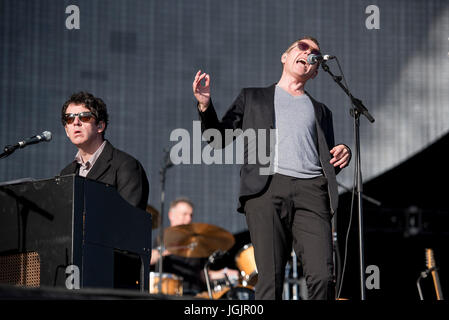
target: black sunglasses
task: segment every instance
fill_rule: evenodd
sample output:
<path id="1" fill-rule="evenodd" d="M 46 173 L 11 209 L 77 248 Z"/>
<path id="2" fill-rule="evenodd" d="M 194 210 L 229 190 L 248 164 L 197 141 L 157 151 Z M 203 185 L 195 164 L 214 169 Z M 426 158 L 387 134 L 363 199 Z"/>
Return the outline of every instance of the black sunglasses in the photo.
<path id="1" fill-rule="evenodd" d="M 311 54 L 317 55 L 321 55 L 321 52 L 319 50 L 311 48 L 310 45 L 305 42 L 301 42 L 300 40 L 297 45 L 300 50 L 302 51 L 306 51 L 310 49 L 311 49 Z"/>
<path id="2" fill-rule="evenodd" d="M 64 114 L 64 120 L 66 124 L 71 124 L 76 120 L 74 119 L 78 116 L 80 121 L 83 122 L 88 122 L 93 118 L 95 118 L 95 115 L 91 112 L 83 112 L 79 113 L 68 113 Z"/>

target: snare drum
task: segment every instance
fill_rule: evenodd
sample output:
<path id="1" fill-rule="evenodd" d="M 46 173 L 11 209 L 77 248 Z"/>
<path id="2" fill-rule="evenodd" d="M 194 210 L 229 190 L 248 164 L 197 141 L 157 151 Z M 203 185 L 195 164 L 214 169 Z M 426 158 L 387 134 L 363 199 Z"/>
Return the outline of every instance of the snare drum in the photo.
<path id="1" fill-rule="evenodd" d="M 240 271 L 242 278 L 242 282 L 243 286 L 248 286 L 246 285 L 254 286 L 257 282 L 258 275 L 257 268 L 255 261 L 254 252 L 254 248 L 252 244 L 246 244 L 236 255 L 235 262 L 236 260 L 236 265 Z"/>
<path id="2" fill-rule="evenodd" d="M 183 295 L 183 278 L 179 276 L 173 274 L 167 273 L 162 273 L 162 279 L 161 290 L 162 294 L 171 295 L 176 295 L 180 296 Z M 150 279 L 149 290 L 151 294 L 159 294 L 159 289 L 160 273 L 156 272 L 150 272 Z"/>

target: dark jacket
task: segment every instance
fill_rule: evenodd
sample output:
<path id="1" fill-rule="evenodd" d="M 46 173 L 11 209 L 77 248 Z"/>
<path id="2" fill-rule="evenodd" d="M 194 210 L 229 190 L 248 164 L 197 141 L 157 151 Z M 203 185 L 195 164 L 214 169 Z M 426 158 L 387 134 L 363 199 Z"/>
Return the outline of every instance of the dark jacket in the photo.
<path id="1" fill-rule="evenodd" d="M 104 183 L 115 187 L 121 196 L 132 205 L 140 208 L 144 210 L 146 209 L 149 193 L 149 183 L 145 172 L 140 162 L 128 154 L 113 147 L 108 140 L 102 152 L 87 175 L 86 178 Z M 60 175 L 65 175 L 74 173 L 78 174 L 79 170 L 79 166 L 75 160 L 61 171 Z"/>
<path id="2" fill-rule="evenodd" d="M 275 117 L 274 102 L 275 84 L 265 88 L 243 88 L 220 122 L 212 103 L 205 112 L 199 112 L 202 125 L 202 131 L 209 129 L 218 129 L 221 133 L 224 139 L 224 129 L 241 129 L 244 131 L 247 129 L 274 129 L 274 121 Z M 336 175 L 341 169 L 333 167 L 329 162 L 331 158 L 330 150 L 334 145 L 334 137 L 332 115 L 331 111 L 323 104 L 315 100 L 306 92 L 313 104 L 315 114 L 319 154 L 321 164 L 324 174 L 328 181 L 328 189 L 330 200 L 330 206 L 332 214 L 336 212 L 338 204 L 338 191 Z M 247 199 L 254 197 L 265 189 L 270 179 L 270 175 L 259 175 L 259 169 L 264 166 L 257 161 L 255 164 L 249 164 L 247 159 L 248 149 L 248 143 L 245 139 L 244 150 L 245 154 L 244 163 L 240 171 L 240 187 L 239 202 L 237 210 L 239 212 L 244 213 L 244 206 Z M 270 146 L 269 141 L 266 146 Z M 267 137 L 269 140 L 269 133 Z"/>

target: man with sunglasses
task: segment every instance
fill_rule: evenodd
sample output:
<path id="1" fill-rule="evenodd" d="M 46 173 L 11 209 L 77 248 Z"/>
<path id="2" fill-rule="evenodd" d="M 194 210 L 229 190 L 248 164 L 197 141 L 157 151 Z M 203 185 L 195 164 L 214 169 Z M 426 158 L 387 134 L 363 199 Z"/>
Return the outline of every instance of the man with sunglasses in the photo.
<path id="1" fill-rule="evenodd" d="M 111 143 L 104 138 L 106 129 L 108 125 L 108 115 L 106 105 L 103 100 L 86 92 L 80 92 L 72 95 L 63 105 L 61 119 L 67 135 L 71 142 L 77 147 L 78 151 L 73 161 L 61 171 L 60 175 L 74 174 L 114 186 L 122 197 L 132 205 L 145 210 L 147 205 L 149 190 L 149 183 L 145 172 L 140 162 L 128 154 L 113 147 Z"/>
<path id="2" fill-rule="evenodd" d="M 198 70 L 193 83 L 193 90 L 202 123 L 202 129 L 217 129 L 225 136 L 226 129 L 246 129 L 265 130 L 276 129 L 275 153 L 271 155 L 274 162 L 270 174 L 261 174 L 264 165 L 256 157 L 256 164 L 251 164 L 246 157 L 240 172 L 240 190 L 238 211 L 245 214 L 248 227 L 255 252 L 255 258 L 258 271 L 258 281 L 255 288 L 257 299 L 282 299 L 285 269 L 285 265 L 291 254 L 292 245 L 302 265 L 307 284 L 309 299 L 335 299 L 335 289 L 333 271 L 333 254 L 331 220 L 337 208 L 338 198 L 336 174 L 350 163 L 351 153 L 348 146 L 341 144 L 335 146 L 331 111 L 323 104 L 315 100 L 305 89 L 305 84 L 318 75 L 318 64 L 309 64 L 307 59 L 310 54 L 319 54 L 319 45 L 316 39 L 309 37 L 303 37 L 293 43 L 281 56 L 283 71 L 279 82 L 266 88 L 244 88 L 220 121 L 219 121 L 210 97 L 210 76 Z M 245 142 L 245 155 L 252 151 Z"/>

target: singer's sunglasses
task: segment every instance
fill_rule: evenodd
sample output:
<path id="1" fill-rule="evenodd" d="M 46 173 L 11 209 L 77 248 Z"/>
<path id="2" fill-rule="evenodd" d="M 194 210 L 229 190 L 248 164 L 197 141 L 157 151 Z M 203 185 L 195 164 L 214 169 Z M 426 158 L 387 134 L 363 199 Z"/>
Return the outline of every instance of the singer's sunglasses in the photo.
<path id="1" fill-rule="evenodd" d="M 310 49 L 311 49 L 311 52 L 309 53 L 316 55 L 321 55 L 321 52 L 319 50 L 311 48 L 310 45 L 305 42 L 301 42 L 301 41 L 297 43 L 297 47 L 302 51 L 306 51 Z"/>
<path id="2" fill-rule="evenodd" d="M 76 120 L 74 119 L 78 116 L 80 121 L 83 122 L 88 122 L 93 118 L 95 118 L 95 115 L 91 112 L 83 112 L 79 113 L 68 113 L 64 114 L 64 122 L 67 124 L 71 124 Z"/>

